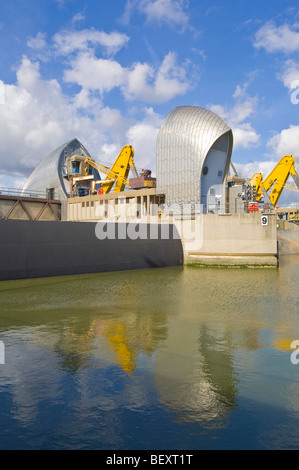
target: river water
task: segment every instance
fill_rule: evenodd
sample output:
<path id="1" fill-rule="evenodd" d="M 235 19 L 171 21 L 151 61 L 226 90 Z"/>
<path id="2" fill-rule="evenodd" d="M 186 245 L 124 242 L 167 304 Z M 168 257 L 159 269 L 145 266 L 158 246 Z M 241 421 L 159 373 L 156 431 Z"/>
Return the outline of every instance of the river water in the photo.
<path id="1" fill-rule="evenodd" d="M 107 450 L 220 449 L 299 449 L 299 349 L 291 349 L 291 343 L 299 338 L 299 257 L 284 257 L 279 268 L 260 269 L 179 267 L 0 282 L 0 338 L 2 349 L 2 363 L 0 367 L 0 397 L 1 449 L 103 449 Z"/>

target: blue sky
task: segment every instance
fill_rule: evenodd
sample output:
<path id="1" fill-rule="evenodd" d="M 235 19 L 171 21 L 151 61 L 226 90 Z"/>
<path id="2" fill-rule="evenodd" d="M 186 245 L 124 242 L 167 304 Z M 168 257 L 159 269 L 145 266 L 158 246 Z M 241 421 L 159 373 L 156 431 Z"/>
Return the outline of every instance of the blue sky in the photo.
<path id="1" fill-rule="evenodd" d="M 97 161 L 113 162 L 124 144 L 132 144 L 135 150 L 135 161 L 138 168 L 150 168 L 155 174 L 155 141 L 163 120 L 174 107 L 184 105 L 200 106 L 216 112 L 233 128 L 234 144 L 232 160 L 242 175 L 248 178 L 259 170 L 266 176 L 283 155 L 291 154 L 299 158 L 299 12 L 294 1 L 281 0 L 221 1 L 193 0 L 101 0 L 13 0 L 9 2 L 0 0 L 0 115 L 1 161 L 0 186 L 21 187 L 34 168 L 47 154 L 67 140 L 77 136 Z M 299 202 L 299 193 L 290 191 L 283 196 L 286 202 Z"/>

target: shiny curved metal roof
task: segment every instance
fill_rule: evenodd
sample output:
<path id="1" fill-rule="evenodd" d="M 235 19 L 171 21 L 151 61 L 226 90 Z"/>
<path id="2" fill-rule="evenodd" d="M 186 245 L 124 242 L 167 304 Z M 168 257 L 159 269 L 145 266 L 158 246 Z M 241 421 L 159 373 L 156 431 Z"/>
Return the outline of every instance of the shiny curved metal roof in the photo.
<path id="1" fill-rule="evenodd" d="M 45 158 L 44 158 L 28 178 L 23 189 L 25 191 L 31 190 L 45 192 L 47 188 L 55 188 L 55 199 L 66 200 L 69 193 L 69 182 L 63 177 L 65 169 L 65 161 L 68 156 L 75 155 L 82 155 L 90 157 L 89 153 L 84 146 L 80 143 L 78 139 L 75 138 L 63 144 L 52 152 Z M 96 169 L 96 179 L 101 179 Z"/>
<path id="2" fill-rule="evenodd" d="M 227 152 L 228 166 L 230 161 L 233 142 L 233 136 L 230 126 L 220 117 L 211 111 L 200 107 L 192 106 L 181 106 L 173 109 L 168 115 L 164 121 L 159 132 L 156 143 L 156 159 L 157 193 L 165 193 L 167 202 L 188 203 L 194 203 L 199 202 L 199 191 L 202 166 L 209 151 L 219 138 L 227 134 L 228 144 Z"/>

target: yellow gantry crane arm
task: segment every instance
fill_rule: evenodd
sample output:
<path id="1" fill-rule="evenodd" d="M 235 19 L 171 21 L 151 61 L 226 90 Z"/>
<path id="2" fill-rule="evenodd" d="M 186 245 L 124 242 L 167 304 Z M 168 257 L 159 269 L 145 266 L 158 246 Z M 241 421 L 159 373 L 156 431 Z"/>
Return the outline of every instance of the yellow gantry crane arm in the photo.
<path id="1" fill-rule="evenodd" d="M 260 201 L 267 192 L 271 190 L 271 192 L 268 196 L 271 204 L 275 207 L 284 188 L 287 187 L 286 183 L 289 175 L 292 175 L 297 186 L 299 189 L 299 179 L 297 173 L 295 169 L 295 158 L 291 155 L 287 155 L 281 158 L 281 159 L 268 176 L 263 182 L 263 175 L 259 173 L 254 174 L 248 183 L 248 186 L 252 186 L 255 187 L 255 200 Z"/>
<path id="2" fill-rule="evenodd" d="M 83 161 L 87 163 L 95 168 L 99 171 L 107 175 L 106 179 L 96 182 L 102 184 L 103 194 L 109 193 L 114 185 L 114 192 L 119 192 L 124 190 L 125 186 L 129 184 L 127 179 L 129 174 L 130 168 L 133 172 L 135 177 L 138 177 L 138 174 L 135 165 L 133 157 L 134 157 L 134 150 L 132 146 L 128 145 L 124 146 L 112 167 L 112 168 L 107 167 L 103 165 L 97 163 L 92 159 L 88 157 Z"/>

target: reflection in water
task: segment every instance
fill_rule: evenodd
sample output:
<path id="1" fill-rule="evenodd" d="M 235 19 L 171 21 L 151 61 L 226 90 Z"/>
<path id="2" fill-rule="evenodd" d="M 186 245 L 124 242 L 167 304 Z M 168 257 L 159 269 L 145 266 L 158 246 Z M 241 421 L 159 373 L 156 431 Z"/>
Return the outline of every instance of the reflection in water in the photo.
<path id="1" fill-rule="evenodd" d="M 299 412 L 299 385 L 294 367 L 289 360 L 288 342 L 299 338 L 298 310 L 299 296 L 297 285 L 299 266 L 293 260 L 277 270 L 247 269 L 218 269 L 170 268 L 92 275 L 4 282 L 0 284 L 0 338 L 6 345 L 6 363 L 0 370 L 0 418 L 8 430 L 1 448 L 100 448 L 104 449 L 131 448 L 209 448 L 219 438 L 226 449 L 237 442 L 239 447 L 263 447 L 296 445 L 287 432 L 278 437 L 276 430 L 284 429 L 285 418 L 293 426 Z M 284 417 L 275 419 L 276 414 L 271 411 L 272 431 L 267 433 L 260 419 L 269 408 L 284 410 Z M 256 430 L 259 425 L 261 431 L 250 434 L 250 428 Z M 251 420 L 251 426 L 242 426 Z"/>
<path id="2" fill-rule="evenodd" d="M 128 313 L 127 315 L 116 319 L 104 319 L 100 322 L 101 326 L 97 331 L 107 340 L 108 344 L 115 356 L 115 361 L 124 371 L 129 373 L 134 371 L 136 367 L 139 355 L 143 352 L 150 356 L 158 346 L 159 342 L 165 339 L 167 332 L 165 325 L 165 317 L 163 314 L 152 316 Z"/>
<path id="3" fill-rule="evenodd" d="M 199 346 L 201 354 L 203 358 L 203 374 L 209 384 L 210 388 L 214 395 L 215 409 L 211 412 L 222 417 L 224 413 L 227 414 L 236 404 L 237 382 L 235 375 L 233 364 L 233 345 L 229 334 L 225 333 L 220 337 L 214 334 L 205 326 L 202 329 L 199 341 Z"/>
<path id="4" fill-rule="evenodd" d="M 79 332 L 75 327 L 69 326 L 64 326 L 60 333 L 55 346 L 55 351 L 60 359 L 60 364 L 61 368 L 71 373 L 76 374 L 80 368 L 84 366 L 92 350 L 92 343 L 94 336 L 94 325 L 92 322 L 87 330 L 80 329 Z"/>
<path id="5" fill-rule="evenodd" d="M 215 427 L 224 426 L 224 421 L 236 405 L 237 385 L 237 379 L 233 365 L 233 346 L 229 334 L 217 332 L 203 324 L 200 329 L 194 329 L 194 325 L 181 324 L 179 330 L 182 334 L 182 337 L 170 329 L 166 350 L 160 351 L 157 360 L 157 371 L 156 375 L 157 387 L 161 395 L 161 401 L 175 411 L 179 419 L 185 421 L 198 422 L 205 427 Z"/>
<path id="6" fill-rule="evenodd" d="M 124 327 L 121 323 L 117 323 L 117 324 L 104 327 L 103 334 L 108 341 L 110 346 L 114 352 L 116 357 L 116 363 L 118 363 L 124 371 L 129 372 L 135 371 L 136 364 L 135 359 L 137 352 L 132 349 L 128 344 L 129 343 L 128 336 L 127 332 Z"/>

